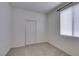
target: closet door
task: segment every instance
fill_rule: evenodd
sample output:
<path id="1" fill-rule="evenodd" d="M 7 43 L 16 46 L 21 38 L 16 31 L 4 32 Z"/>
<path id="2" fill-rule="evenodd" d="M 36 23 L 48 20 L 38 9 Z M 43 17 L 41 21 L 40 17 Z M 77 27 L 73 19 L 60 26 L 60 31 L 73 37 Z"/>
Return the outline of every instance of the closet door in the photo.
<path id="1" fill-rule="evenodd" d="M 36 25 L 37 25 L 35 20 L 30 20 L 26 21 L 26 28 L 25 33 L 26 31 L 26 37 L 25 35 L 26 39 L 25 38 L 26 43 L 24 44 L 31 44 L 35 42 L 36 40 L 36 36 L 37 38 L 36 34 L 37 28 L 36 30 Z"/>

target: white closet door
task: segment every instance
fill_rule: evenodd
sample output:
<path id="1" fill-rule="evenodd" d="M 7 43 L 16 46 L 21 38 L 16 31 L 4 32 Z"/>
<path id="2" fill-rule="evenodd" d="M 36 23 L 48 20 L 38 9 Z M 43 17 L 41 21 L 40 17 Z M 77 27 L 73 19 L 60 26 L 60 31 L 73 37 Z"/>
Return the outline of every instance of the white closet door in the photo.
<path id="1" fill-rule="evenodd" d="M 26 24 L 26 41 L 25 39 L 26 43 L 26 44 L 30 44 L 35 42 L 36 40 L 36 36 L 37 38 L 36 33 L 36 21 L 27 21 Z"/>
<path id="2" fill-rule="evenodd" d="M 72 36 L 72 7 L 70 8 L 68 8 L 60 12 L 60 34 L 63 35 Z"/>
<path id="3" fill-rule="evenodd" d="M 79 4 L 78 4 L 73 7 L 74 11 L 74 36 L 79 37 Z"/>

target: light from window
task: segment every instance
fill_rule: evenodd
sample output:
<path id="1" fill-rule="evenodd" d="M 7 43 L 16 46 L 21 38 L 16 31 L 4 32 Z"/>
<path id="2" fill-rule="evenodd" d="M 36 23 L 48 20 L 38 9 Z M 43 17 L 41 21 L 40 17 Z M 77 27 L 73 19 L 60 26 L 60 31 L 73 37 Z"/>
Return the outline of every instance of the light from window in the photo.
<path id="1" fill-rule="evenodd" d="M 72 36 L 79 37 L 79 4 L 78 3 L 77 5 L 70 7 L 60 12 L 60 33 L 61 35 Z"/>

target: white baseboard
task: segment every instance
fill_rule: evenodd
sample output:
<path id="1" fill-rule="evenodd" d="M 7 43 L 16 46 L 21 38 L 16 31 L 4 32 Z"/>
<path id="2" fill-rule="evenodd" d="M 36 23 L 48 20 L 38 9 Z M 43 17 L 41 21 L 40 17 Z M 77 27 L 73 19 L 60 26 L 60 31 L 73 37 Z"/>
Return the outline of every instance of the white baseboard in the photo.
<path id="1" fill-rule="evenodd" d="M 34 42 L 26 43 L 27 44 L 23 43 L 18 45 L 14 45 L 10 48 L 15 48 L 27 45 L 35 44 L 40 43 L 48 42 L 46 41 L 36 41 L 38 42 Z"/>

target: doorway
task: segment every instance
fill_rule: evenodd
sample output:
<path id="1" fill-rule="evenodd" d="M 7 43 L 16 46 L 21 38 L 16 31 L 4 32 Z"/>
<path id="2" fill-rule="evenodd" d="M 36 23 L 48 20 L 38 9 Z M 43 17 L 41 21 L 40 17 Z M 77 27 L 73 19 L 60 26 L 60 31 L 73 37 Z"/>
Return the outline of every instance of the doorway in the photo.
<path id="1" fill-rule="evenodd" d="M 37 24 L 36 20 L 26 20 L 25 29 L 25 45 L 32 44 L 36 41 L 37 37 Z"/>

